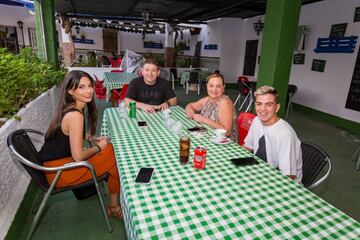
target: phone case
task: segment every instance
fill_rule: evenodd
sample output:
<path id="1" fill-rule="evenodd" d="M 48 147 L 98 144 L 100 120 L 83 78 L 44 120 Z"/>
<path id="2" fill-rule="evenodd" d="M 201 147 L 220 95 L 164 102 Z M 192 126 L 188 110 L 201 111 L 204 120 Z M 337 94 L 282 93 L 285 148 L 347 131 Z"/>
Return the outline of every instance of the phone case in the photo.
<path id="1" fill-rule="evenodd" d="M 150 184 L 153 174 L 154 176 L 155 168 L 153 167 L 141 167 L 138 172 L 134 181 L 134 182 L 138 184 L 142 184 L 146 185 Z M 150 172 L 147 172 L 148 171 Z"/>

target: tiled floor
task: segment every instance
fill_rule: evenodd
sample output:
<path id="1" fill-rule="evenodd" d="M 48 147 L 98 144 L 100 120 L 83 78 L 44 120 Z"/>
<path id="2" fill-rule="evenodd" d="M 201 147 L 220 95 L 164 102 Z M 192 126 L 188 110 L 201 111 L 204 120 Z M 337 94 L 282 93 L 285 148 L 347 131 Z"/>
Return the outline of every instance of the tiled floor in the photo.
<path id="1" fill-rule="evenodd" d="M 314 193 L 360 222 L 360 171 L 355 170 L 356 162 L 351 159 L 354 152 L 360 144 L 360 137 L 312 118 L 304 114 L 295 112 L 290 116 L 288 120 L 295 129 L 300 137 L 315 143 L 321 146 L 328 152 L 332 159 L 333 165 L 333 171 L 330 177 L 321 185 L 313 190 Z M 125 231 L 122 222 L 115 219 L 111 219 L 111 223 L 114 230 L 113 233 L 108 233 L 105 222 L 99 207 L 97 197 L 93 196 L 87 199 L 79 201 L 69 192 L 53 196 L 50 200 L 49 207 L 41 219 L 32 239 L 36 240 L 45 239 L 57 240 L 58 239 L 100 239 L 104 240 L 109 239 L 126 239 Z M 176 92 L 179 101 L 179 105 L 184 106 L 189 102 L 193 101 L 199 98 L 195 92 L 191 92 L 187 97 L 184 89 L 177 87 Z M 234 101 L 237 94 L 237 90 L 228 90 L 227 93 Z M 22 234 L 24 238 L 31 220 L 29 219 L 29 223 L 24 229 Z M 104 108 L 108 104 L 102 104 Z M 100 117 L 103 111 L 99 111 Z"/>

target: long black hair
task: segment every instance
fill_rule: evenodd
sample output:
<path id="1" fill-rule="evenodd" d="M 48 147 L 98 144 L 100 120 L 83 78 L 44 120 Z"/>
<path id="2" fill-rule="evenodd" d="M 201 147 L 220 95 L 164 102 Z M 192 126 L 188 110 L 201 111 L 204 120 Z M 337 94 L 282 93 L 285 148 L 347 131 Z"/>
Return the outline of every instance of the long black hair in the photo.
<path id="1" fill-rule="evenodd" d="M 90 81 L 92 86 L 96 85 L 95 84 L 93 78 L 87 73 L 83 71 L 77 70 L 73 70 L 68 72 L 65 77 L 61 85 L 60 101 L 58 105 L 55 110 L 56 111 L 53 117 L 45 137 L 47 139 L 53 138 L 55 134 L 61 127 L 61 122 L 64 115 L 63 115 L 65 111 L 75 106 L 75 100 L 72 95 L 68 94 L 70 90 L 75 90 L 78 88 L 81 77 L 87 77 Z M 96 131 L 97 117 L 97 111 L 95 103 L 94 98 L 90 101 L 92 102 L 87 103 L 85 109 L 87 109 L 87 120 L 91 136 L 94 135 Z"/>

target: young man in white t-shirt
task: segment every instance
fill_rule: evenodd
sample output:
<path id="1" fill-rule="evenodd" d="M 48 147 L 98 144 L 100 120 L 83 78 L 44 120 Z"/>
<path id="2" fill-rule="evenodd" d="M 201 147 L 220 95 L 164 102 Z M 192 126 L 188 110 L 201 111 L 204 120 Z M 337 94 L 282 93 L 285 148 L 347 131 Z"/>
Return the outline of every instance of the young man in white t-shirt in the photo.
<path id="1" fill-rule="evenodd" d="M 262 86 L 254 93 L 255 99 L 255 107 L 257 116 L 253 121 L 246 138 L 245 138 L 243 147 L 250 151 L 273 166 L 292 179 L 301 184 L 302 174 L 302 160 L 301 143 L 292 127 L 285 121 L 277 116 L 280 106 L 276 89 L 268 86 Z"/>

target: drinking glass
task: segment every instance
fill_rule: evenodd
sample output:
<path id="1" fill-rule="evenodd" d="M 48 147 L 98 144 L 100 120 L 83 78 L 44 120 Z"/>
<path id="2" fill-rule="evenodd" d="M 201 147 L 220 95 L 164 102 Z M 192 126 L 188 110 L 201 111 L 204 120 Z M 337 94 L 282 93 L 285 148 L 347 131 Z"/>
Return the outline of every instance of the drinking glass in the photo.
<path id="1" fill-rule="evenodd" d="M 181 164 L 185 164 L 188 163 L 189 159 L 190 147 L 190 138 L 187 136 L 184 135 L 180 137 L 179 148 L 179 159 Z"/>
<path id="2" fill-rule="evenodd" d="M 119 111 L 119 115 L 120 119 L 124 119 L 126 116 L 126 106 L 125 101 L 119 101 L 118 104 Z"/>

